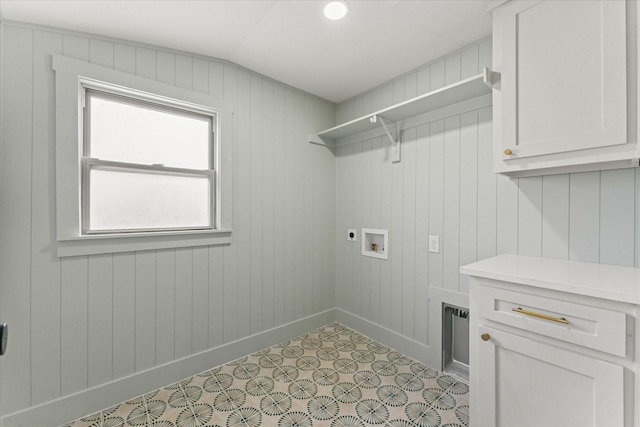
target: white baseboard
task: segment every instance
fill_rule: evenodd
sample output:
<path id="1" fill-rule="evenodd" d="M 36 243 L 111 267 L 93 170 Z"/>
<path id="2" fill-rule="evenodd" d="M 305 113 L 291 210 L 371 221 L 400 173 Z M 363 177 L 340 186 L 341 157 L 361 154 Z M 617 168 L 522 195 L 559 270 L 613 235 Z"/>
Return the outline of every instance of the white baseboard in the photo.
<path id="1" fill-rule="evenodd" d="M 437 367 L 431 365 L 429 346 L 414 340 L 382 326 L 360 317 L 337 308 L 335 310 L 335 320 L 345 326 L 355 330 L 399 352 L 439 370 Z"/>
<path id="2" fill-rule="evenodd" d="M 57 426 L 128 400 L 148 392 L 215 367 L 297 336 L 335 321 L 335 309 L 330 309 L 320 313 L 244 338 L 153 368 L 86 390 L 29 408 L 25 410 L 5 415 L 0 421 L 1 426 L 19 427 Z"/>

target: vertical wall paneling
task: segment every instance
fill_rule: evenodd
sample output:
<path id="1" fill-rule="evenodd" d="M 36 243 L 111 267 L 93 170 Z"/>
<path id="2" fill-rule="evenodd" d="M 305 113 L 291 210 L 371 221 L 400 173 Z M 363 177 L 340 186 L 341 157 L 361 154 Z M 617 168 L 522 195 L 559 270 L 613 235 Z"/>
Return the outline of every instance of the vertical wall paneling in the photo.
<path id="1" fill-rule="evenodd" d="M 403 195 L 402 230 L 399 230 L 402 236 L 402 246 L 401 250 L 402 258 L 402 333 L 410 337 L 414 337 L 415 321 L 414 315 L 415 287 L 415 260 L 416 240 L 420 240 L 416 233 L 416 174 L 417 134 L 416 127 L 403 132 L 403 186 L 402 191 Z"/>
<path id="2" fill-rule="evenodd" d="M 430 149 L 429 132 L 429 125 L 422 125 L 417 128 L 416 153 L 416 164 L 415 195 L 416 203 L 415 210 L 416 214 L 415 247 L 415 295 L 414 304 L 415 322 L 414 335 L 416 340 L 423 343 L 427 342 L 428 308 L 428 295 L 429 277 L 428 262 L 429 256 L 427 247 L 429 231 L 429 202 L 430 198 L 429 189 L 430 185 L 429 180 Z"/>
<path id="3" fill-rule="evenodd" d="M 373 111 L 377 111 L 373 106 L 373 91 L 369 91 L 362 95 L 363 102 L 362 103 L 362 115 L 368 114 L 369 113 Z"/>
<path id="4" fill-rule="evenodd" d="M 275 238 L 274 227 L 276 221 L 274 200 L 275 196 L 274 173 L 274 86 L 272 82 L 265 80 L 262 85 L 262 126 L 263 144 L 262 154 L 263 164 L 261 181 L 262 185 L 262 206 L 260 210 L 262 217 L 262 246 L 260 250 L 262 254 L 263 267 L 262 272 L 262 311 L 261 328 L 268 329 L 274 327 L 274 261 L 275 257 L 274 242 Z"/>
<path id="5" fill-rule="evenodd" d="M 234 229 L 235 233 L 234 240 L 237 244 L 238 257 L 237 272 L 238 281 L 237 288 L 238 296 L 237 307 L 245 307 L 245 312 L 237 317 L 238 329 L 239 336 L 246 336 L 250 334 L 252 312 L 246 313 L 247 308 L 252 308 L 251 303 L 251 231 L 251 179 L 252 175 L 251 166 L 251 78 L 249 73 L 245 71 L 238 71 L 238 87 L 237 104 L 238 126 L 237 136 L 238 154 L 238 166 L 236 178 L 238 182 L 238 190 L 236 194 L 238 201 L 238 208 L 234 210 L 235 214 Z"/>
<path id="6" fill-rule="evenodd" d="M 136 74 L 142 77 L 154 80 L 157 78 L 157 52 L 151 49 L 142 47 L 136 47 Z"/>
<path id="7" fill-rule="evenodd" d="M 441 286 L 454 292 L 458 292 L 459 264 L 460 204 L 460 172 L 460 159 L 461 155 L 460 136 L 460 116 L 455 116 L 445 120 L 444 135 L 444 152 L 443 207 L 443 228 L 440 237 L 441 252 L 443 261 L 443 276 Z"/>
<path id="8" fill-rule="evenodd" d="M 355 117 L 360 117 L 366 114 L 367 112 L 364 108 L 364 97 L 356 97 L 351 104 L 350 110 L 350 116 Z"/>
<path id="9" fill-rule="evenodd" d="M 88 257 L 76 257 L 62 260 L 61 265 L 61 391 L 62 395 L 84 390 L 88 385 Z M 90 57 L 89 39 L 80 36 L 70 35 L 63 35 L 63 54 L 68 56 L 87 61 Z"/>
<path id="10" fill-rule="evenodd" d="M 382 215 L 382 200 L 381 191 L 377 190 L 382 188 L 382 180 L 387 178 L 382 173 L 382 167 L 384 160 L 382 146 L 382 139 L 379 137 L 372 140 L 371 153 L 369 160 L 371 167 L 371 172 L 369 177 L 372 190 L 371 194 L 370 213 L 371 228 L 381 229 Z M 370 269 L 371 282 L 370 291 L 370 318 L 376 323 L 381 324 L 381 281 L 382 263 L 388 264 L 388 260 L 379 260 L 372 257 Z"/>
<path id="11" fill-rule="evenodd" d="M 4 356 L 2 362 L 2 378 L 5 384 L 13 384 L 13 387 L 2 387 L 1 403 L 3 412 L 9 412 L 28 406 L 31 400 L 30 386 L 31 372 L 27 357 L 31 350 L 29 335 L 31 328 L 30 322 L 31 242 L 31 218 L 25 212 L 31 212 L 31 198 L 24 196 L 29 194 L 32 183 L 31 173 L 33 110 L 32 99 L 33 31 L 26 29 L 7 27 L 4 32 L 2 90 L 2 109 L 3 115 L 1 172 L 3 189 L 0 195 L 2 234 L 0 241 L 0 271 L 2 300 L 0 306 L 4 322 L 10 323 L 12 328 L 11 352 Z"/>
<path id="12" fill-rule="evenodd" d="M 88 384 L 88 324 L 87 257 L 74 257 L 61 260 L 61 276 L 62 280 L 61 293 L 61 393 L 64 395 L 80 391 L 87 388 Z"/>
<path id="13" fill-rule="evenodd" d="M 391 208 L 391 226 L 389 230 L 389 258 L 391 269 L 390 324 L 391 329 L 395 331 L 402 331 L 403 273 L 403 239 L 404 177 L 403 168 L 405 159 L 401 162 L 391 164 L 391 173 L 390 178 L 392 183 L 390 200 Z"/>
<path id="14" fill-rule="evenodd" d="M 589 262 L 599 262 L 600 214 L 598 207 L 600 199 L 600 172 L 573 173 L 570 177 L 570 200 L 569 235 L 570 259 Z"/>
<path id="15" fill-rule="evenodd" d="M 430 67 L 424 67 L 417 72 L 416 85 L 416 89 L 418 94 L 422 94 L 430 92 L 431 82 L 431 78 Z"/>
<path id="16" fill-rule="evenodd" d="M 314 259 L 314 243 L 318 240 L 313 238 L 317 235 L 318 229 L 314 224 L 312 217 L 314 215 L 313 206 L 313 200 L 318 191 L 316 175 L 317 159 L 312 155 L 315 147 L 309 144 L 301 144 L 302 149 L 300 163 L 307 164 L 310 166 L 303 170 L 305 193 L 304 191 L 303 220 L 303 226 L 310 238 L 303 239 L 304 245 L 304 273 L 303 277 L 304 295 L 304 304 L 303 317 L 309 316 L 313 311 L 313 300 L 315 292 L 314 285 L 314 275 L 311 267 Z M 296 141 L 303 141 L 308 132 L 312 128 L 309 116 L 314 112 L 314 104 L 310 96 L 301 93 L 302 99 L 302 103 L 303 113 L 300 122 L 300 127 L 296 129 Z"/>
<path id="17" fill-rule="evenodd" d="M 230 326 L 227 319 L 231 318 L 234 319 L 233 326 L 235 326 L 235 317 L 231 317 L 228 313 L 230 311 L 236 312 L 235 306 L 235 302 L 227 304 L 228 299 L 226 294 L 230 291 L 226 288 L 226 282 L 228 277 L 227 266 L 229 250 L 229 246 L 224 247 L 210 247 L 208 251 L 208 317 L 208 348 L 213 348 L 227 342 L 227 327 Z M 194 334 L 194 352 L 200 344 L 196 339 Z M 194 299 L 196 296 L 196 278 L 194 276 Z M 194 318 L 194 332 L 197 330 L 195 316 Z M 194 263 L 197 258 L 196 256 L 197 250 L 194 249 Z M 235 273 L 235 268 L 231 273 Z"/>
<path id="18" fill-rule="evenodd" d="M 335 216 L 335 210 L 330 210 L 330 206 L 326 206 L 322 201 L 330 198 L 332 193 L 335 200 L 335 185 L 333 179 L 321 180 L 315 179 L 327 165 L 324 159 L 328 150 L 324 147 L 309 145 L 308 156 L 313 163 L 312 172 L 309 177 L 310 182 L 314 185 L 311 210 L 310 216 L 317 213 L 324 217 L 331 217 Z M 319 262 L 326 265 L 329 256 L 333 257 L 333 253 L 328 253 L 321 248 L 335 246 L 332 233 L 326 228 L 327 222 L 316 222 L 311 225 L 318 224 L 314 229 L 313 240 L 311 244 L 311 263 Z M 312 289 L 311 306 L 312 312 L 318 312 L 326 309 L 327 285 L 327 270 L 320 270 L 312 269 Z M 306 113 L 307 122 L 311 125 L 310 117 L 322 117 L 326 114 L 321 103 L 316 99 L 310 97 L 312 110 Z M 320 123 L 326 123 L 323 118 Z M 331 239 L 326 239 L 329 233 Z M 334 123 L 331 118 L 329 123 Z M 332 163 L 335 161 L 332 155 Z M 332 187 L 328 191 L 328 186 Z"/>
<path id="19" fill-rule="evenodd" d="M 518 179 L 511 179 L 502 175 L 496 176 L 497 186 L 497 249 L 497 253 L 501 254 L 504 253 L 517 254 L 518 246 Z"/>
<path id="20" fill-rule="evenodd" d="M 136 253 L 135 268 L 135 346 L 135 371 L 138 372 L 155 366 L 156 362 L 156 255 L 155 251 L 145 251 Z"/>
<path id="21" fill-rule="evenodd" d="M 373 228 L 372 213 L 372 198 L 373 188 L 372 181 L 374 177 L 374 170 L 372 160 L 372 140 L 362 142 L 362 151 L 360 172 L 362 177 L 361 198 L 361 205 L 359 209 L 362 213 L 361 223 L 368 228 Z M 372 258 L 368 257 L 360 256 L 359 261 L 355 263 L 360 266 L 360 293 L 355 297 L 360 303 L 360 315 L 365 318 L 370 318 L 370 308 L 371 286 L 372 278 L 371 274 Z"/>
<path id="22" fill-rule="evenodd" d="M 209 267 L 210 263 L 209 256 L 210 250 L 215 253 L 211 263 L 216 267 L 216 272 L 221 278 L 223 273 L 223 260 L 222 247 L 218 246 L 210 248 L 206 247 L 201 247 L 193 248 L 192 253 L 193 280 L 192 291 L 192 307 L 185 315 L 191 319 L 191 340 L 192 346 L 191 350 L 193 354 L 206 350 L 212 344 L 209 344 L 209 335 L 210 317 L 217 316 L 215 324 L 218 328 L 216 336 L 222 338 L 223 318 L 222 307 L 211 307 L 209 288 Z M 218 301 L 222 301 L 223 290 L 220 286 L 215 293 Z M 222 279 L 215 282 L 218 286 L 222 284 Z M 214 312 L 215 309 L 219 309 L 219 313 Z M 219 344 L 223 341 L 220 339 Z"/>
<path id="23" fill-rule="evenodd" d="M 445 85 L 449 85 L 460 81 L 461 73 L 461 54 L 458 52 L 454 54 L 449 56 L 445 60 Z"/>
<path id="24" fill-rule="evenodd" d="M 412 72 L 407 75 L 404 80 L 404 96 L 405 100 L 413 98 L 417 96 L 417 72 Z"/>
<path id="25" fill-rule="evenodd" d="M 174 358 L 179 359 L 192 354 L 192 333 L 193 327 L 192 323 L 193 301 L 193 277 L 194 273 L 193 258 L 193 248 L 175 249 L 175 289 L 174 293 L 175 305 L 175 349 Z M 161 339 L 160 334 L 157 338 Z"/>
<path id="26" fill-rule="evenodd" d="M 198 353 L 209 348 L 209 313 L 211 313 L 211 317 L 216 316 L 216 324 L 220 329 L 216 335 L 219 339 L 218 345 L 222 343 L 223 312 L 221 303 L 216 307 L 212 307 L 209 298 L 209 253 L 210 249 L 206 247 L 193 248 L 193 293 L 189 302 L 191 304 L 184 315 L 191 320 L 191 352 Z M 214 246 L 211 251 L 216 253 L 211 263 L 216 267 L 216 272 L 221 278 L 223 273 L 222 259 L 222 247 L 218 246 Z M 222 302 L 223 290 L 220 286 L 216 291 L 216 301 Z M 218 286 L 222 284 L 222 279 L 215 282 Z"/>
<path id="27" fill-rule="evenodd" d="M 378 87 L 372 91 L 372 95 L 371 110 L 369 111 L 377 111 L 383 108 L 383 93 L 382 88 Z"/>
<path id="28" fill-rule="evenodd" d="M 273 148 L 273 163 L 272 168 L 274 175 L 273 185 L 274 189 L 273 205 L 274 209 L 273 213 L 275 221 L 273 232 L 274 286 L 274 325 L 281 325 L 285 323 L 285 235 L 287 227 L 285 212 L 286 201 L 285 156 L 285 92 L 284 87 L 275 84 L 273 96 L 274 101 L 273 114 L 274 119 Z"/>
<path id="29" fill-rule="evenodd" d="M 599 204 L 600 208 L 600 263 L 630 266 L 635 265 L 634 242 L 635 235 L 633 231 L 635 227 L 634 208 L 635 182 L 634 177 L 635 169 L 623 169 L 617 170 L 601 171 L 601 191 Z"/>
<path id="30" fill-rule="evenodd" d="M 379 158 L 381 179 L 380 193 L 381 229 L 389 230 L 389 241 L 390 247 L 388 260 L 380 264 L 380 323 L 388 329 L 391 325 L 391 294 L 396 290 L 392 289 L 393 284 L 391 263 L 396 255 L 392 251 L 392 243 L 395 236 L 392 232 L 392 193 L 393 189 L 392 164 L 390 155 L 391 145 L 387 138 L 382 138 Z M 336 185 L 344 185 L 342 182 L 338 181 Z"/>
<path id="31" fill-rule="evenodd" d="M 344 302 L 344 293 L 347 286 L 346 280 L 347 274 L 346 269 L 347 267 L 346 258 L 348 254 L 348 249 L 353 243 L 346 240 L 347 231 L 350 227 L 347 220 L 348 188 L 349 188 L 347 176 L 348 170 L 345 164 L 347 160 L 346 150 L 352 146 L 344 146 L 335 148 L 336 154 L 336 187 L 335 191 L 336 205 L 335 222 L 336 220 L 334 261 L 336 265 L 335 292 L 335 301 L 338 308 L 345 309 Z"/>
<path id="32" fill-rule="evenodd" d="M 160 365 L 168 362 L 174 359 L 175 355 L 176 317 L 176 288 L 178 285 L 176 279 L 176 252 L 172 249 L 158 250 L 155 255 L 156 278 L 155 283 L 155 327 L 154 331 L 155 337 L 155 363 Z"/>
<path id="33" fill-rule="evenodd" d="M 551 175 L 543 177 L 542 188 L 543 194 L 542 204 L 545 214 L 542 219 L 542 256 L 563 259 L 568 259 L 569 255 L 569 174 L 562 174 L 560 175 Z"/>
<path id="34" fill-rule="evenodd" d="M 157 70 L 157 80 L 161 82 L 173 85 L 176 81 L 176 56 L 174 53 L 159 51 L 156 56 L 156 60 L 157 64 L 156 68 Z"/>
<path id="35" fill-rule="evenodd" d="M 112 351 L 113 343 L 113 256 L 110 254 L 91 256 L 88 261 L 88 386 L 91 387 L 108 382 L 112 379 L 113 355 Z"/>
<path id="36" fill-rule="evenodd" d="M 132 74 L 136 74 L 136 50 L 134 46 L 116 43 L 114 45 L 114 69 Z"/>
<path id="37" fill-rule="evenodd" d="M 335 306 L 333 251 L 336 219 L 335 156 L 330 150 L 305 144 L 308 131 L 333 126 L 336 112 L 334 105 L 230 64 L 174 52 L 53 30 L 40 30 L 2 22 L 2 146 L 2 166 L 0 265 L 1 308 L 4 320 L 12 324 L 11 350 L 2 360 L 2 380 L 12 387 L 2 387 L 0 417 L 118 380 L 190 356 Z M 231 144 L 233 180 L 223 183 L 225 191 L 231 191 L 233 207 L 221 206 L 233 213 L 233 242 L 228 245 L 86 256 L 60 259 L 52 255 L 55 248 L 54 210 L 55 114 L 54 73 L 50 65 L 53 52 L 171 85 L 224 98 L 233 109 L 230 122 L 222 126 L 223 143 Z M 375 96 L 355 104 L 369 108 Z"/>
<path id="38" fill-rule="evenodd" d="M 225 129 L 221 132 L 233 132 L 233 179 L 232 183 L 233 191 L 233 228 L 239 231 L 234 233 L 234 244 L 224 246 L 224 272 L 223 299 L 225 309 L 223 313 L 224 317 L 223 328 L 223 342 L 230 342 L 238 338 L 238 287 L 239 279 L 238 275 L 239 269 L 238 257 L 239 251 L 238 232 L 243 233 L 239 228 L 239 210 L 240 204 L 238 195 L 239 191 L 239 160 L 240 155 L 238 130 L 240 110 L 238 104 L 238 81 L 237 68 L 225 64 L 222 78 L 224 99 L 232 101 L 235 106 L 235 114 L 233 118 L 233 129 Z"/>
<path id="39" fill-rule="evenodd" d="M 474 44 L 462 50 L 461 55 L 460 71 L 460 75 L 461 79 L 465 79 L 476 75 L 480 72 L 479 67 L 479 44 Z"/>
<path id="40" fill-rule="evenodd" d="M 89 46 L 89 58 L 90 62 L 103 66 L 107 68 L 114 68 L 114 44 L 108 41 L 93 39 L 91 39 Z"/>
<path id="41" fill-rule="evenodd" d="M 478 111 L 472 111 L 462 115 L 460 119 L 460 165 L 459 234 L 459 265 L 464 265 L 477 260 L 478 233 L 488 224 L 483 222 L 481 227 L 478 217 L 478 205 L 481 201 L 478 195 L 479 180 L 478 165 L 479 161 L 478 132 Z M 459 286 L 460 292 L 468 288 L 468 276 L 459 273 Z M 446 250 L 450 250 L 447 245 Z"/>
<path id="42" fill-rule="evenodd" d="M 285 163 L 284 167 L 285 173 L 290 179 L 285 180 L 285 239 L 285 323 L 292 322 L 295 318 L 295 308 L 296 302 L 295 295 L 296 291 L 295 286 L 296 278 L 295 271 L 296 257 L 295 259 L 297 232 L 295 220 L 296 192 L 295 182 L 296 172 L 298 167 L 295 162 L 296 142 L 293 130 L 294 126 L 295 94 L 291 89 L 286 88 L 284 95 L 284 132 L 285 147 L 284 151 Z"/>
<path id="43" fill-rule="evenodd" d="M 328 166 L 330 170 L 329 178 L 319 181 L 323 184 L 322 199 L 315 199 L 315 203 L 321 207 L 320 211 L 323 218 L 335 218 L 336 210 L 336 183 L 335 156 L 330 150 L 324 150 L 322 155 L 324 168 Z M 335 290 L 335 268 L 333 260 L 334 256 L 334 251 L 323 251 L 319 245 L 316 250 L 322 254 L 322 264 L 328 267 L 322 270 L 322 304 L 320 309 L 323 311 L 335 308 L 334 298 Z M 322 235 L 322 247 L 335 247 L 335 232 L 333 222 L 329 221 L 322 221 L 323 226 Z M 333 123 L 332 112 L 326 105 L 322 105 L 325 119 L 324 123 Z M 328 199 L 328 203 L 322 202 Z M 320 176 L 319 172 L 316 176 Z"/>
<path id="44" fill-rule="evenodd" d="M 478 73 L 486 67 L 491 68 L 492 66 L 492 40 L 490 36 L 480 42 L 478 47 L 479 49 L 479 56 Z"/>
<path id="45" fill-rule="evenodd" d="M 355 168 L 354 163 L 356 159 L 354 152 L 355 145 L 348 145 L 342 153 L 344 156 L 344 164 L 345 174 L 350 183 L 347 187 L 347 191 L 345 195 L 344 204 L 346 211 L 344 215 L 346 221 L 345 225 L 342 229 L 346 231 L 347 228 L 355 229 L 358 236 L 358 243 L 362 240 L 361 230 L 357 227 L 355 201 L 354 203 L 356 181 L 353 176 Z M 354 270 L 353 266 L 359 258 L 359 244 L 354 242 L 347 242 L 345 249 L 343 279 L 340 287 L 341 295 L 339 296 L 342 308 L 350 312 L 354 312 L 354 308 L 352 305 L 352 297 L 354 292 L 355 286 Z"/>
<path id="46" fill-rule="evenodd" d="M 429 235 L 439 236 L 443 239 L 440 253 L 429 253 L 429 286 L 443 287 L 443 255 L 442 251 L 446 246 L 443 236 L 444 216 L 444 128 L 444 121 L 439 121 L 431 124 L 430 130 L 429 179 L 429 195 L 430 199 L 429 208 Z"/>
<path id="47" fill-rule="evenodd" d="M 477 210 L 478 217 L 477 222 L 477 259 L 484 259 L 496 254 L 497 224 L 497 175 L 493 173 L 492 107 L 486 107 L 478 110 L 478 127 L 477 131 L 478 145 L 477 151 L 478 155 L 477 178 L 478 183 Z M 467 293 L 466 285 L 461 287 L 461 292 Z"/>
<path id="48" fill-rule="evenodd" d="M 33 77 L 33 116 L 39 118 L 33 122 L 33 145 L 40 148 L 32 150 L 31 239 L 31 380 L 31 404 L 39 404 L 60 396 L 60 264 L 54 261 L 53 249 L 51 242 L 55 235 L 55 216 L 48 195 L 53 193 L 55 188 L 55 133 L 53 129 L 55 104 L 53 96 L 54 86 L 54 77 L 51 72 L 51 58 L 45 54 L 52 52 L 62 53 L 62 35 L 46 32 L 34 32 Z M 3 217 L 7 213 L 3 208 Z M 3 175 L 2 182 L 7 182 Z"/>
<path id="49" fill-rule="evenodd" d="M 204 93 L 209 93 L 209 61 L 199 58 L 194 58 L 192 66 L 192 90 L 197 92 Z M 222 98 L 222 96 L 218 94 L 217 98 Z"/>
<path id="50" fill-rule="evenodd" d="M 314 290 L 314 275 L 311 267 L 313 263 L 314 249 L 314 241 L 313 237 L 318 230 L 312 221 L 313 209 L 313 199 L 316 192 L 318 183 L 314 176 L 315 167 L 317 159 L 312 156 L 314 148 L 311 144 L 301 144 L 301 156 L 299 162 L 310 166 L 303 169 L 303 177 L 302 181 L 305 189 L 303 199 L 303 226 L 307 236 L 312 238 L 303 238 L 303 248 L 304 258 L 303 273 L 304 301 L 303 318 L 312 314 Z M 300 127 L 296 127 L 296 140 L 303 141 L 308 132 L 311 127 L 311 122 L 309 116 L 313 111 L 313 103 L 310 96 L 303 94 L 299 94 L 302 98 L 302 114 L 300 122 Z"/>
<path id="51" fill-rule="evenodd" d="M 71 57 L 85 61 L 90 61 L 90 39 L 81 36 L 71 35 L 66 35 L 66 33 L 63 37 L 63 55 Z"/>
<path id="52" fill-rule="evenodd" d="M 388 106 L 393 105 L 394 93 L 393 83 L 388 83 L 383 86 L 382 90 L 382 94 L 383 108 Z"/>
<path id="53" fill-rule="evenodd" d="M 304 179 L 305 169 L 304 165 L 298 160 L 304 156 L 303 151 L 307 148 L 301 144 L 295 144 L 294 153 L 294 174 L 295 180 L 294 191 L 295 203 L 293 224 L 295 233 L 293 237 L 294 245 L 294 281 L 293 285 L 294 297 L 294 319 L 299 319 L 304 316 L 305 304 L 305 285 L 304 281 L 305 275 L 304 267 L 305 263 L 305 257 L 304 253 L 305 243 L 305 237 L 311 232 L 305 229 L 305 197 L 306 191 Z M 304 125 L 304 119 L 303 115 L 304 107 L 304 94 L 295 93 L 293 99 L 294 104 L 293 125 L 292 131 L 294 140 L 296 141 Z"/>
<path id="54" fill-rule="evenodd" d="M 441 60 L 432 64 L 430 68 L 430 90 L 432 91 L 440 88 L 445 86 L 445 60 Z"/>
<path id="55" fill-rule="evenodd" d="M 113 322 L 113 342 L 112 355 L 113 361 L 113 378 L 118 379 L 133 374 L 135 370 L 136 296 L 136 284 L 135 280 L 136 260 L 135 254 L 129 253 L 113 254 L 113 306 L 112 310 Z"/>
<path id="56" fill-rule="evenodd" d="M 193 58 L 189 56 L 177 54 L 176 57 L 175 65 L 176 83 L 175 81 L 176 86 L 191 90 L 193 85 Z"/>
<path id="57" fill-rule="evenodd" d="M 232 67 L 228 66 L 225 67 L 222 63 L 211 61 L 208 62 L 209 77 L 208 82 L 209 82 L 208 93 L 215 97 L 229 99 L 230 95 L 224 87 L 228 87 L 229 83 L 225 81 L 225 71 L 229 71 Z"/>
<path id="58" fill-rule="evenodd" d="M 405 100 L 406 100 L 405 95 L 405 83 L 404 79 L 398 79 L 393 82 L 392 89 L 393 90 L 392 103 L 393 104 L 399 103 Z"/>
<path id="59" fill-rule="evenodd" d="M 263 124 L 263 108 L 262 101 L 263 93 L 262 78 L 252 73 L 250 79 L 250 115 L 251 119 L 250 138 L 250 207 L 251 211 L 250 220 L 250 281 L 251 333 L 255 333 L 261 330 L 261 326 L 263 319 L 262 308 L 263 286 L 263 214 L 263 202 L 262 198 L 264 189 L 263 182 L 263 168 L 262 164 L 263 146 L 262 136 Z"/>
<path id="60" fill-rule="evenodd" d="M 541 256 L 542 248 L 541 249 L 542 221 L 541 215 L 542 209 L 542 177 L 528 177 L 519 179 L 519 202 L 518 221 L 519 227 L 518 234 L 519 238 L 518 245 L 518 253 L 524 255 Z"/>
<path id="61" fill-rule="evenodd" d="M 351 224 L 362 224 L 363 216 L 362 207 L 364 175 L 366 166 L 362 163 L 362 143 L 357 143 L 353 145 L 353 150 L 351 160 L 351 171 L 353 183 L 353 187 L 350 196 L 350 201 L 353 211 L 352 220 Z M 361 249 L 361 245 L 356 244 L 351 246 L 352 250 L 351 255 L 352 262 L 350 267 L 351 271 L 351 278 L 349 282 L 352 290 L 349 297 L 351 313 L 361 315 L 361 293 L 362 282 L 360 265 L 362 261 Z M 357 231 L 361 234 L 361 228 Z M 363 239 L 362 234 L 359 238 Z M 352 227 L 358 227 L 354 225 Z"/>

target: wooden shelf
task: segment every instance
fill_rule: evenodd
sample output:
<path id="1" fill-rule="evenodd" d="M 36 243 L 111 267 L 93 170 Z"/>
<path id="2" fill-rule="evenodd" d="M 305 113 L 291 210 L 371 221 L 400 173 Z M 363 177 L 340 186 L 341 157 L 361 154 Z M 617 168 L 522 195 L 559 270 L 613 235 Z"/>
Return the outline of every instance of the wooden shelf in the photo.
<path id="1" fill-rule="evenodd" d="M 490 68 L 484 68 L 483 73 L 477 75 L 391 106 L 320 132 L 316 134 L 309 134 L 309 142 L 322 145 L 334 146 L 337 139 L 379 127 L 381 123 L 372 123 L 370 119 L 375 116 L 381 117 L 388 121 L 396 122 L 445 107 L 492 92 L 491 91 L 491 72 Z"/>

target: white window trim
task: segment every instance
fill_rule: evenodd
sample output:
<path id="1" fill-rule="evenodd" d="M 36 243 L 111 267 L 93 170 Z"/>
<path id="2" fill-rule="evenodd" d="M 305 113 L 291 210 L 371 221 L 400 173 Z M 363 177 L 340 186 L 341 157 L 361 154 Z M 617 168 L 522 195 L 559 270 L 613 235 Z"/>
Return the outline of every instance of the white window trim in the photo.
<path id="1" fill-rule="evenodd" d="M 232 205 L 231 162 L 233 126 L 233 105 L 227 101 L 126 73 L 60 55 L 53 54 L 53 68 L 55 72 L 56 126 L 56 221 L 57 255 L 61 257 L 147 250 L 227 244 L 231 243 L 232 225 Z M 103 82 L 155 95 L 160 99 L 170 99 L 201 106 L 217 111 L 218 141 L 214 155 L 216 205 L 215 230 L 190 230 L 93 235 L 82 235 L 81 202 L 81 174 L 83 149 L 81 144 L 82 116 L 80 111 L 83 98 L 82 81 Z"/>

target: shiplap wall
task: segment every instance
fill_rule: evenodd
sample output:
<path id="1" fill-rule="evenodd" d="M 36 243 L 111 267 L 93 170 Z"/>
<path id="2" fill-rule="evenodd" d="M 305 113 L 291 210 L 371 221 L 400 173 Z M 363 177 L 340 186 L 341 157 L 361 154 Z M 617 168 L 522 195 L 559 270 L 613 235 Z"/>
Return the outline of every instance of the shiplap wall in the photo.
<path id="1" fill-rule="evenodd" d="M 3 118 L 0 207 L 0 305 L 2 321 L 11 324 L 11 339 L 8 354 L 0 359 L 3 383 L 1 402 L 4 415 L 90 388 L 329 309 L 334 307 L 334 272 L 335 158 L 327 149 L 306 143 L 306 134 L 334 125 L 336 106 L 228 63 L 182 53 L 11 23 L 2 23 Z M 57 259 L 55 255 L 55 205 L 54 76 L 51 66 L 51 53 L 62 54 L 173 85 L 231 100 L 235 104 L 233 162 L 233 243 L 229 245 Z"/>
<path id="2" fill-rule="evenodd" d="M 492 112 L 490 105 L 405 130 L 402 137 L 402 161 L 392 164 L 385 153 L 389 144 L 385 136 L 338 147 L 336 154 L 336 303 L 339 308 L 426 345 L 431 345 L 428 307 L 429 285 L 460 294 L 468 294 L 468 278 L 459 273 L 459 266 L 500 253 L 513 253 L 633 266 L 637 263 L 637 212 L 640 175 L 636 169 L 630 169 L 513 179 L 492 173 Z M 449 84 L 478 73 L 480 68 L 491 64 L 491 43 L 488 38 L 337 106 L 338 123 Z M 360 244 L 346 241 L 346 229 L 360 227 L 389 229 L 389 261 L 360 256 Z M 440 235 L 440 253 L 428 253 L 428 235 Z"/>

